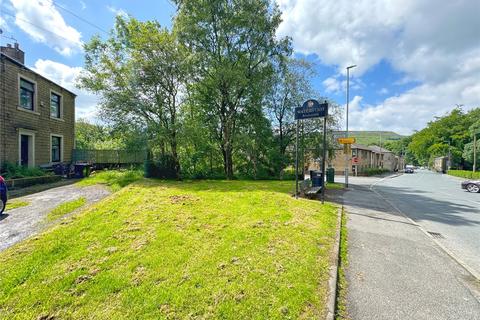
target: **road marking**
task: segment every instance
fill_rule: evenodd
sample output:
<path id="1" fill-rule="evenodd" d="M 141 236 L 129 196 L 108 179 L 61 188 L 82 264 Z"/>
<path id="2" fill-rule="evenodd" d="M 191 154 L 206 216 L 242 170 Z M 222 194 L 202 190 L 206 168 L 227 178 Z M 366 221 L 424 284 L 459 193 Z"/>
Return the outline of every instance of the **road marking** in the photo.
<path id="1" fill-rule="evenodd" d="M 414 225 L 418 227 L 425 235 L 435 243 L 456 262 L 475 278 L 478 281 L 480 281 L 480 274 L 471 268 L 452 252 L 436 239 L 431 236 L 424 228 L 412 219 L 395 205 L 394 203 L 380 193 L 374 189 L 375 186 L 389 178 L 395 178 L 393 177 L 388 177 L 381 179 L 370 185 L 369 189 L 376 194 L 385 201 L 393 208 L 402 215 L 409 221 Z"/>

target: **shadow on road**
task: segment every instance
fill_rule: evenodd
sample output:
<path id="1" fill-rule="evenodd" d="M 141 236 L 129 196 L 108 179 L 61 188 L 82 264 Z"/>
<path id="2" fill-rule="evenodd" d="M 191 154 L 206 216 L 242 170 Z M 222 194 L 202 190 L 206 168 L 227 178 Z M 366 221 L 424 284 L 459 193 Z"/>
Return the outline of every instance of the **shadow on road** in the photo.
<path id="1" fill-rule="evenodd" d="M 377 210 L 381 207 L 385 207 L 385 201 L 383 197 L 393 204 L 415 221 L 420 220 L 428 220 L 450 225 L 480 225 L 480 220 L 473 220 L 465 217 L 466 213 L 480 213 L 478 206 L 462 204 L 446 199 L 431 198 L 427 192 L 410 188 L 383 186 L 373 188 L 383 196 L 381 198 L 377 195 L 380 203 L 376 203 L 371 201 L 358 201 L 359 197 L 355 197 L 355 202 L 350 202 L 349 205 L 368 209 Z M 372 192 L 368 187 L 362 186 L 354 185 L 353 190 L 349 190 L 344 196 L 348 199 L 348 192 Z M 385 213 L 397 216 L 400 214 L 393 208 Z M 392 207 L 389 203 L 388 207 Z"/>

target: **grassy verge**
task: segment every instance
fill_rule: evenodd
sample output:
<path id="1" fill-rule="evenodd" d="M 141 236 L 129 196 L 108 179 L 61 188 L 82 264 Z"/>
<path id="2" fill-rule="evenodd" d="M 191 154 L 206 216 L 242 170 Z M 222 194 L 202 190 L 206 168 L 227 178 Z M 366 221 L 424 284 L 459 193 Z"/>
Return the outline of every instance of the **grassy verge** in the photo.
<path id="1" fill-rule="evenodd" d="M 106 185 L 110 188 L 112 192 L 115 192 L 126 186 L 131 183 L 135 182 L 143 177 L 143 170 L 105 170 L 103 171 L 95 172 L 89 177 L 82 180 L 77 183 L 77 185 L 82 186 L 89 186 L 97 184 L 102 184 Z"/>
<path id="2" fill-rule="evenodd" d="M 14 200 L 16 201 L 7 201 L 6 210 L 6 211 L 11 210 L 22 207 L 28 206 L 30 203 L 26 201 Z"/>
<path id="3" fill-rule="evenodd" d="M 72 212 L 77 209 L 81 207 L 86 204 L 86 200 L 83 196 L 79 198 L 71 201 L 65 202 L 61 204 L 55 208 L 50 212 L 48 214 L 46 218 L 48 221 L 52 221 L 57 219 L 67 214 Z"/>
<path id="4" fill-rule="evenodd" d="M 332 204 L 302 199 L 296 200 L 291 197 L 291 182 L 277 181 L 206 181 L 166 182 L 144 179 L 129 186 L 51 229 L 34 239 L 30 239 L 0 253 L 0 313 L 6 318 L 29 319 L 47 317 L 75 319 L 184 319 L 188 318 L 215 319 L 307 319 L 324 317 L 330 257 L 335 234 L 337 208 Z"/>
<path id="5" fill-rule="evenodd" d="M 345 272 L 348 265 L 348 242 L 347 225 L 346 227 L 347 220 L 345 211 L 342 208 L 342 224 L 340 242 L 340 262 L 338 272 L 337 297 L 336 313 L 335 320 L 345 320 L 350 319 L 348 315 L 346 307 L 347 291 L 347 284 Z"/>
<path id="6" fill-rule="evenodd" d="M 340 190 L 344 188 L 344 184 L 342 183 L 327 183 L 326 186 L 326 190 L 331 189 L 335 189 Z"/>
<path id="7" fill-rule="evenodd" d="M 476 172 L 463 170 L 448 170 L 447 174 L 454 176 L 467 179 L 480 179 L 480 172 Z"/>

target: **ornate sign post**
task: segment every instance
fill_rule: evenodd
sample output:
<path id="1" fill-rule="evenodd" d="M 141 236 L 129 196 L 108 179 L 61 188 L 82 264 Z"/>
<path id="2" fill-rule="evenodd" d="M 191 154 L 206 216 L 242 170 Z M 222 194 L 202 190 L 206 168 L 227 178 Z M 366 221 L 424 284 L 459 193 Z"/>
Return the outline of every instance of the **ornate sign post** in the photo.
<path id="1" fill-rule="evenodd" d="M 296 155 L 295 166 L 295 175 L 296 179 L 295 194 L 296 199 L 298 199 L 298 137 L 299 121 L 306 119 L 322 117 L 324 118 L 323 127 L 323 140 L 322 179 L 322 203 L 324 203 L 325 181 L 326 167 L 325 169 L 326 147 L 326 124 L 328 113 L 328 102 L 326 101 L 320 104 L 317 100 L 311 99 L 306 101 L 305 101 L 301 107 L 296 107 L 295 110 L 296 130 L 296 142 L 295 151 Z M 302 171 L 303 174 L 303 168 Z"/>

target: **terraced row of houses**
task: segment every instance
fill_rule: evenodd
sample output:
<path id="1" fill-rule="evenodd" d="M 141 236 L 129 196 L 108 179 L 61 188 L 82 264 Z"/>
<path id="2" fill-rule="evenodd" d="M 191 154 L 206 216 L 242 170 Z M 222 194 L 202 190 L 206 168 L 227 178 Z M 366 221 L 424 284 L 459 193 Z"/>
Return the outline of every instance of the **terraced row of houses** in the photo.
<path id="1" fill-rule="evenodd" d="M 25 54 L 19 47 L 18 43 L 0 47 L 0 167 L 7 162 L 31 167 L 36 166 L 50 166 L 56 163 L 71 161 L 74 146 L 75 126 L 75 101 L 76 95 L 72 92 L 25 66 Z"/>

